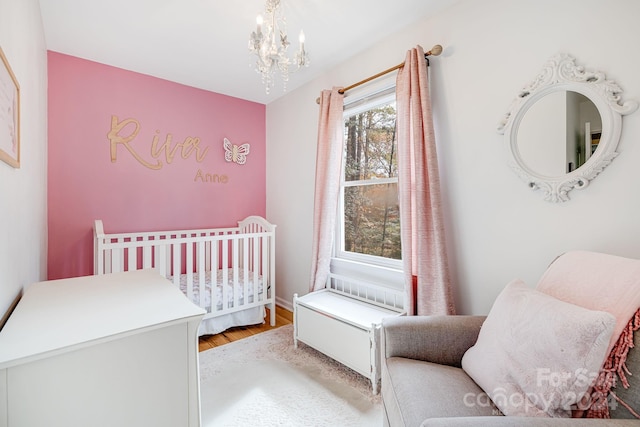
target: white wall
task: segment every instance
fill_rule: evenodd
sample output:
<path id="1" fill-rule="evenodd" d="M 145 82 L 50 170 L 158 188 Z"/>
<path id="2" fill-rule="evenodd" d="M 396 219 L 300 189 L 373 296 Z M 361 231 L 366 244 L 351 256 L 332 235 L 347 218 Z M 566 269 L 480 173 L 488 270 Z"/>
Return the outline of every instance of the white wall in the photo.
<path id="1" fill-rule="evenodd" d="M 448 234 L 448 247 L 455 286 L 456 303 L 459 313 L 486 314 L 497 295 L 507 282 L 517 276 L 533 286 L 556 255 L 571 249 L 587 249 L 640 258 L 640 191 L 635 187 L 640 181 L 640 111 L 624 118 L 620 155 L 586 190 L 572 192 L 570 202 L 554 204 L 542 200 L 541 194 L 532 191 L 509 169 L 501 135 L 497 134 L 496 127 L 520 88 L 531 81 L 550 57 L 559 52 L 568 52 L 588 68 L 601 70 L 623 87 L 625 98 L 640 100 L 640 57 L 635 53 L 640 35 L 640 2 L 633 0 L 490 0 L 478 1 L 468 0 L 406 29 L 279 100 L 267 106 L 267 217 L 278 226 L 277 268 L 278 296 L 288 302 L 294 292 L 307 293 L 309 279 L 314 170 L 318 108 L 315 101 L 321 89 L 350 84 L 404 60 L 406 50 L 420 43 L 426 50 L 436 43 L 444 45 L 444 54 L 431 60 L 432 97 Z"/>
<path id="2" fill-rule="evenodd" d="M 0 161 L 0 319 L 25 285 L 45 279 L 47 239 L 46 221 L 47 125 L 47 81 L 46 48 L 38 0 L 0 0 L 0 44 L 20 85 L 21 101 L 21 168 L 15 169 Z"/>

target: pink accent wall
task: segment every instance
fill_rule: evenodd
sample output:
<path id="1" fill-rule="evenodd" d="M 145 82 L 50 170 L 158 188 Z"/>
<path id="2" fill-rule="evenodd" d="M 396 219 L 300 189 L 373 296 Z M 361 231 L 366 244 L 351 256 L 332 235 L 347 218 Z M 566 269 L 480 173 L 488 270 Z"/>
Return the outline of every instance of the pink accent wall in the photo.
<path id="1" fill-rule="evenodd" d="M 190 87 L 149 76 L 53 52 L 48 52 L 48 279 L 54 279 L 93 274 L 93 221 L 103 219 L 106 232 L 149 231 L 233 226 L 248 215 L 266 215 L 265 105 Z M 224 137 L 236 145 L 250 143 L 250 152 L 244 165 L 225 161 Z M 112 115 L 117 117 L 116 124 L 132 118 L 138 123 L 138 135 L 126 142 L 136 128 L 134 121 L 112 133 Z M 167 139 L 167 134 L 171 134 L 171 150 L 181 143 L 168 163 L 167 150 L 159 150 Z M 203 182 L 214 175 L 220 178 L 217 182 Z M 152 151 L 154 136 L 157 140 L 155 158 Z M 113 145 L 115 159 L 111 161 Z"/>

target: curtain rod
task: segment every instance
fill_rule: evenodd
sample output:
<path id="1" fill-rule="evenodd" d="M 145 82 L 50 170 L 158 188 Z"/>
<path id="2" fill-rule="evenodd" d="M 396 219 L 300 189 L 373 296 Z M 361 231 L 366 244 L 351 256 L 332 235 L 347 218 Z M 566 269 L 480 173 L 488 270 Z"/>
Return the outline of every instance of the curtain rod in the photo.
<path id="1" fill-rule="evenodd" d="M 387 74 L 391 72 L 401 68 L 404 66 L 404 62 L 385 70 L 367 78 L 345 87 L 338 90 L 338 93 L 343 94 L 348 91 L 363 84 Z M 424 54 L 425 59 L 428 60 L 427 56 L 437 56 L 441 54 L 443 49 L 441 45 L 438 44 L 433 46 L 431 50 L 430 50 Z M 321 99 L 319 97 L 316 99 L 316 103 L 319 104 Z"/>

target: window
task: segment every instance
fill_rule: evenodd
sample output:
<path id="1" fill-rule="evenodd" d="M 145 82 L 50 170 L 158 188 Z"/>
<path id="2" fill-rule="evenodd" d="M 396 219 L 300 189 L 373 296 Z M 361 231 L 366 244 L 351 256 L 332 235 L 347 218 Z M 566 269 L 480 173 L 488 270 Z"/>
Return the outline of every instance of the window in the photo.
<path id="1" fill-rule="evenodd" d="M 401 269 L 400 222 L 398 200 L 398 179 L 396 133 L 395 87 L 374 96 L 345 105 L 344 122 L 345 148 L 339 207 L 335 257 L 339 259 L 355 261 L 366 264 Z"/>

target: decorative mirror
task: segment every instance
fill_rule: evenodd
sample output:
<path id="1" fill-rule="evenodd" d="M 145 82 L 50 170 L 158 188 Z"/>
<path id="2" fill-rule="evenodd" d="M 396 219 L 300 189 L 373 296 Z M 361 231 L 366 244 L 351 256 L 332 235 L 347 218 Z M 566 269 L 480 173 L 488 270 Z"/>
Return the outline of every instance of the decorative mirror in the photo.
<path id="1" fill-rule="evenodd" d="M 518 94 L 498 128 L 498 132 L 505 135 L 505 143 L 510 159 L 510 165 L 532 190 L 542 190 L 545 194 L 545 201 L 562 202 L 569 200 L 568 192 L 574 189 L 583 189 L 618 155 L 616 151 L 620 138 L 622 116 L 633 112 L 639 107 L 636 101 L 622 101 L 622 91 L 616 83 L 607 79 L 603 72 L 586 70 L 581 66 L 576 65 L 574 58 L 566 54 L 558 54 L 549 60 L 535 79 Z"/>

